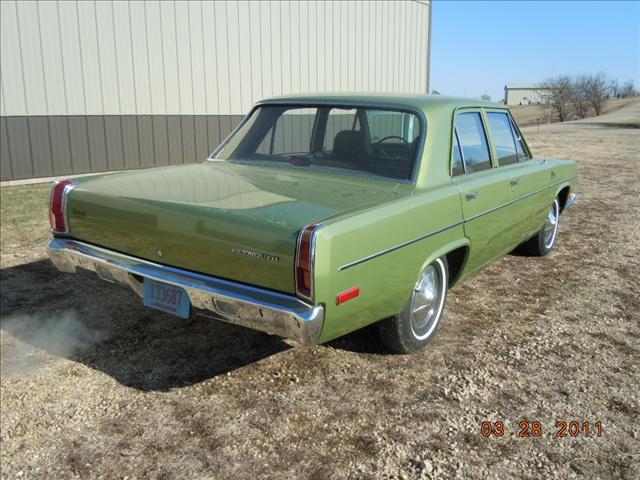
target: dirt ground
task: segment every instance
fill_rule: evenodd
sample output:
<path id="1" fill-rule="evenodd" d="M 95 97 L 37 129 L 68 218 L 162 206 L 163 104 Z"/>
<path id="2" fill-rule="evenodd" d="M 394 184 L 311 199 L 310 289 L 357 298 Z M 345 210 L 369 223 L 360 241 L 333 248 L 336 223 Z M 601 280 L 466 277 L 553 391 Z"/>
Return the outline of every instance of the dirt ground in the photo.
<path id="1" fill-rule="evenodd" d="M 640 109 L 637 104 L 612 117 L 524 131 L 536 155 L 578 160 L 580 172 L 577 204 L 562 216 L 557 248 L 548 258 L 506 257 L 450 292 L 446 315 L 438 335 L 424 352 L 411 356 L 391 355 L 380 348 L 372 328 L 310 349 L 269 335 L 210 320 L 184 321 L 143 308 L 135 293 L 104 283 L 94 276 L 59 274 L 45 258 L 47 189 L 40 186 L 2 188 L 1 405 L 1 478 L 253 478 L 595 478 L 639 478 L 640 382 Z M 504 422 L 505 436 L 484 438 L 480 429 L 483 421 Z M 581 422 L 578 436 L 556 437 L 557 421 Z M 542 423 L 542 436 L 517 437 L 522 420 Z M 589 436 L 584 435 L 584 421 L 589 421 Z"/>

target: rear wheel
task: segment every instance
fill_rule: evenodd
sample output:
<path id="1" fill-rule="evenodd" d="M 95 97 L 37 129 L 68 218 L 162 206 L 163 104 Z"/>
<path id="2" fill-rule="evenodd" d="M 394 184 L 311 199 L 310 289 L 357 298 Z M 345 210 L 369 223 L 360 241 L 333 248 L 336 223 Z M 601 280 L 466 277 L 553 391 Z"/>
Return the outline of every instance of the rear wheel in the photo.
<path id="1" fill-rule="evenodd" d="M 533 237 L 521 245 L 522 250 L 530 255 L 537 256 L 545 256 L 554 248 L 558 232 L 560 213 L 560 208 L 558 198 L 555 198 L 549 210 L 543 226 Z"/>
<path id="2" fill-rule="evenodd" d="M 448 269 L 445 256 L 437 259 L 426 267 L 421 274 L 411 294 L 409 301 L 401 313 L 379 323 L 379 330 L 382 341 L 388 348 L 398 353 L 412 353 L 424 347 L 433 337 L 440 323 L 446 300 L 448 280 Z"/>

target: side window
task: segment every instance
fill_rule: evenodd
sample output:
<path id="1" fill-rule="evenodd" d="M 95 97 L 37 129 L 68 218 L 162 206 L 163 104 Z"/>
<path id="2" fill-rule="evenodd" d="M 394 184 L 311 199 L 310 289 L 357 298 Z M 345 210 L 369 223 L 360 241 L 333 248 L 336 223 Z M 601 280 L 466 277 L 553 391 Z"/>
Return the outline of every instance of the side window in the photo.
<path id="1" fill-rule="evenodd" d="M 506 113 L 490 112 L 487 115 L 493 143 L 497 154 L 499 165 L 501 166 L 518 163 L 519 160 L 513 134 L 510 120 Z"/>
<path id="2" fill-rule="evenodd" d="M 467 112 L 456 115 L 455 126 L 465 167 L 466 173 L 475 172 L 492 168 L 488 144 L 481 117 L 479 112 Z"/>
<path id="3" fill-rule="evenodd" d="M 460 152 L 460 146 L 458 140 L 457 134 L 454 130 L 453 140 L 452 153 L 451 161 L 452 165 L 451 171 L 453 176 L 464 174 L 464 170 L 461 153 Z"/>
<path id="4" fill-rule="evenodd" d="M 514 120 L 509 115 L 510 124 L 513 135 L 515 142 L 517 152 L 518 160 L 521 161 L 527 160 L 530 158 L 525 147 L 522 137 L 516 128 Z"/>

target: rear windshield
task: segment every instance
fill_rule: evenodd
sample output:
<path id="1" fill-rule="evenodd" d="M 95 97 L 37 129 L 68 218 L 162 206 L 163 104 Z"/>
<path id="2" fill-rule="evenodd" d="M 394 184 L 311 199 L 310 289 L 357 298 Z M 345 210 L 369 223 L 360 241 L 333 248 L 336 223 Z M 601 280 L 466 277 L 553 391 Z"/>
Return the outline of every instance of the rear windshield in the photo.
<path id="1" fill-rule="evenodd" d="M 265 105 L 254 109 L 250 116 L 222 148 L 215 152 L 212 158 L 240 162 L 264 162 L 274 165 L 341 171 L 404 180 L 411 180 L 422 137 L 421 120 L 414 112 L 355 106 L 317 106 Z"/>

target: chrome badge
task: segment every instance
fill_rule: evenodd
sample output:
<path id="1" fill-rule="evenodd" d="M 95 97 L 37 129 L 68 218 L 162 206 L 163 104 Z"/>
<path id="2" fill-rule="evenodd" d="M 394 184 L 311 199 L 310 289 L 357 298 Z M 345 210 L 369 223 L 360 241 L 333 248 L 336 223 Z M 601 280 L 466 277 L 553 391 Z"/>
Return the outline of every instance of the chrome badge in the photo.
<path id="1" fill-rule="evenodd" d="M 265 253 L 252 251 L 240 248 L 233 248 L 231 253 L 247 256 L 258 258 L 268 261 L 273 262 L 279 262 L 281 257 L 270 255 Z"/>

